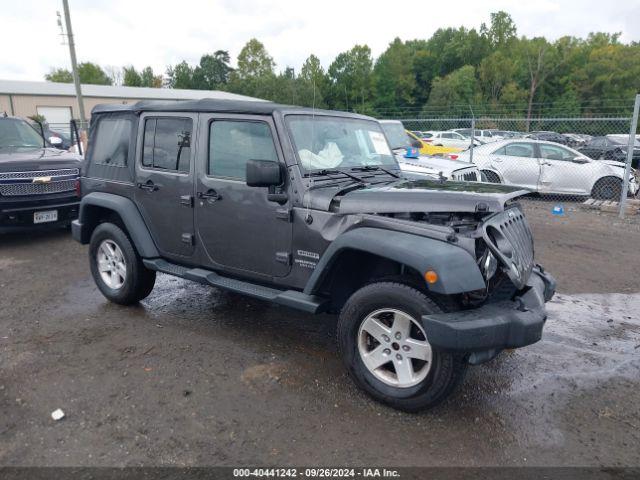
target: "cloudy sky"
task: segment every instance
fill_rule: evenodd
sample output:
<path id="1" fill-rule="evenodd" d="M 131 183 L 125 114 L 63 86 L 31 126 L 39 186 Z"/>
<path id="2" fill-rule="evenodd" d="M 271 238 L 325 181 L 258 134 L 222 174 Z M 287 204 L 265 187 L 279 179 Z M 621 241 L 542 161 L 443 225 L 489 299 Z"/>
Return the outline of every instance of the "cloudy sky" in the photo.
<path id="1" fill-rule="evenodd" d="M 264 43 L 280 69 L 290 66 L 298 69 L 310 52 L 316 54 L 326 67 L 336 55 L 357 43 L 367 43 L 375 55 L 380 54 L 395 36 L 405 39 L 428 38 L 438 27 L 479 27 L 482 22 L 488 22 L 490 12 L 506 10 L 514 17 L 520 35 L 543 36 L 554 39 L 564 35 L 584 36 L 593 31 L 621 32 L 624 42 L 640 41 L 640 0 L 538 0 L 534 1 L 482 0 L 435 1 L 315 0 L 183 0 L 179 1 L 141 0 L 70 0 L 71 11 L 79 61 L 92 61 L 104 66 L 135 65 L 138 69 L 150 64 L 157 72 L 164 72 L 166 65 L 184 60 L 196 64 L 201 54 L 221 49 L 230 51 L 233 61 L 246 41 L 254 36 Z M 62 0 L 2 0 L 0 43 L 3 47 L 0 57 L 0 79 L 41 80 L 52 67 L 69 66 L 68 48 L 61 44 L 60 30 L 56 23 L 56 10 L 62 12 Z"/>

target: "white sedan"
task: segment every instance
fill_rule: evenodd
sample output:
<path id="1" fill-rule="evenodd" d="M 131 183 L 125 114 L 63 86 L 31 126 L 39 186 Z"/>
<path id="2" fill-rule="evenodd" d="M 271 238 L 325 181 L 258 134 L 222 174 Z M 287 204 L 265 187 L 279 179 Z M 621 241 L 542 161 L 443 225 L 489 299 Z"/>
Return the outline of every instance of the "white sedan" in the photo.
<path id="1" fill-rule="evenodd" d="M 428 131 L 423 133 L 423 137 L 427 137 L 424 139 L 435 146 L 440 146 L 456 148 L 464 150 L 470 147 L 470 138 L 466 137 L 455 131 Z M 479 140 L 474 140 L 474 145 L 480 145 Z"/>
<path id="2" fill-rule="evenodd" d="M 620 198 L 624 173 L 624 164 L 616 161 L 590 159 L 580 152 L 556 143 L 522 139 L 501 141 L 474 147 L 472 160 L 484 174 L 488 181 L 521 186 L 542 194 L 565 194 L 585 196 L 601 199 L 614 200 Z M 634 195 L 639 191 L 634 171 L 630 175 L 629 192 Z M 466 161 L 471 161 L 471 151 L 458 153 L 458 159 Z"/>

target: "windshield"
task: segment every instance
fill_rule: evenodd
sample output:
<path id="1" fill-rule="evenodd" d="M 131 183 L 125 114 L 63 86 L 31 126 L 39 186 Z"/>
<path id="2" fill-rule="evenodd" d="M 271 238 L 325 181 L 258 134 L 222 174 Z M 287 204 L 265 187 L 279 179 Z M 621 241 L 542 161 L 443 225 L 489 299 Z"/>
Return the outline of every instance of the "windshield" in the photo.
<path id="1" fill-rule="evenodd" d="M 382 128 L 392 149 L 408 148 L 412 146 L 410 140 L 410 138 L 406 132 L 403 125 L 400 123 L 381 123 Z"/>
<path id="2" fill-rule="evenodd" d="M 288 115 L 287 120 L 287 125 L 301 165 L 308 171 L 338 168 L 346 168 L 376 166 L 398 167 L 382 130 L 377 122 L 359 119 L 325 116 L 297 115 Z"/>
<path id="3" fill-rule="evenodd" d="M 29 124 L 22 120 L 10 118 L 0 119 L 0 148 L 39 148 L 43 147 L 43 139 Z"/>

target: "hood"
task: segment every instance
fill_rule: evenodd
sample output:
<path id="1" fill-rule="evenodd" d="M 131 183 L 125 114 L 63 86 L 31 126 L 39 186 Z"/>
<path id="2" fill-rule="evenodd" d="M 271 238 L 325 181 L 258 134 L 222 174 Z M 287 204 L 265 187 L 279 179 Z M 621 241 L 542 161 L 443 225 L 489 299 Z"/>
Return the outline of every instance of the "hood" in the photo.
<path id="1" fill-rule="evenodd" d="M 338 214 L 373 213 L 438 212 L 475 212 L 479 210 L 490 212 L 502 211 L 507 201 L 530 192 L 525 189 L 498 184 L 429 180 L 425 179 L 415 180 L 402 180 L 382 185 L 362 187 L 354 184 L 346 194 L 344 187 L 324 188 L 305 193 L 305 207 L 308 203 L 310 208 L 327 211 L 331 210 Z"/>
<path id="2" fill-rule="evenodd" d="M 28 149 L 20 148 L 18 149 L 0 149 L 0 172 L 9 172 L 39 170 L 62 168 L 80 168 L 82 161 L 82 157 L 65 151 L 49 148 Z"/>

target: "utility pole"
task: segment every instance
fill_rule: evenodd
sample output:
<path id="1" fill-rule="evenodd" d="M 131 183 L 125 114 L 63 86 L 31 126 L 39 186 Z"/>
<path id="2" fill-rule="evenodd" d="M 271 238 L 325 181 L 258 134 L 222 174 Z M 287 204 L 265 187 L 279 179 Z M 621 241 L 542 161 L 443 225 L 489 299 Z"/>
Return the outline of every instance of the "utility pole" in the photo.
<path id="1" fill-rule="evenodd" d="M 77 68 L 77 62 L 70 15 L 68 0 L 63 0 L 63 5 L 66 28 L 66 35 L 68 39 L 68 43 L 70 54 L 73 78 L 78 102 L 81 125 L 83 128 L 86 124 L 86 119 L 80 81 Z"/>

